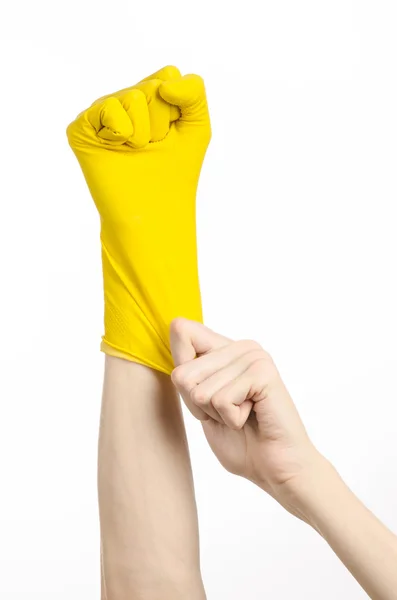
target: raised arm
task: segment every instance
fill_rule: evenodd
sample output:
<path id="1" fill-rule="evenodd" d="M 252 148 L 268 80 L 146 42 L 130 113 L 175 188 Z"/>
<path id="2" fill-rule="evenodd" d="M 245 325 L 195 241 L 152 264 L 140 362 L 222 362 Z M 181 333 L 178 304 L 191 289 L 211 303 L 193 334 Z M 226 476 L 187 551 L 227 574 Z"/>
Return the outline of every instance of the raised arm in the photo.
<path id="1" fill-rule="evenodd" d="M 100 98 L 80 114 L 67 128 L 68 140 L 77 158 L 100 216 L 105 308 L 102 350 L 107 354 L 100 430 L 98 480 L 101 529 L 102 600 L 203 600 L 205 596 L 200 574 L 197 519 L 189 457 L 179 401 L 169 377 L 173 367 L 169 338 L 169 324 L 179 314 L 201 320 L 201 303 L 197 269 L 195 215 L 196 190 L 202 163 L 211 133 L 204 83 L 198 75 L 182 76 L 175 67 L 166 67 L 131 87 Z"/>
<path id="2" fill-rule="evenodd" d="M 132 362 L 106 355 L 106 360 L 99 441 L 98 484 L 101 531 L 102 600 L 127 600 L 134 598 L 145 600 L 204 600 L 205 596 L 200 571 L 197 517 L 189 455 L 179 399 L 169 377 L 162 373 Z"/>

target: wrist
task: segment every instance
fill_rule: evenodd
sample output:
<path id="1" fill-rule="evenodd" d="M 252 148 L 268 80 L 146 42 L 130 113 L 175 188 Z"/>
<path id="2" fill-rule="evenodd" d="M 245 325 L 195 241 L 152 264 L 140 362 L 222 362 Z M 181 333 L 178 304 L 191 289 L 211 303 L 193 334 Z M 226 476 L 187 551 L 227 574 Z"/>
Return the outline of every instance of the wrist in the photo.
<path id="1" fill-rule="evenodd" d="M 340 489 L 344 484 L 334 466 L 322 455 L 316 451 L 311 460 L 303 470 L 295 477 L 286 483 L 284 494 L 288 508 L 291 512 L 315 529 L 320 533 L 318 521 L 318 516 L 325 507 L 332 507 L 335 497 Z"/>

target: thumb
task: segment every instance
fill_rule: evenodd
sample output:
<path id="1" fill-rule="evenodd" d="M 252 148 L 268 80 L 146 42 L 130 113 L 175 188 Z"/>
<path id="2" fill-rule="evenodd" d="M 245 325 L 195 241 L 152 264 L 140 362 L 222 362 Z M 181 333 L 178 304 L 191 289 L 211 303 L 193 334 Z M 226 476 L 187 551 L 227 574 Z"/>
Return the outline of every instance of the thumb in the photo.
<path id="1" fill-rule="evenodd" d="M 171 350 L 175 366 L 178 366 L 194 359 L 199 355 L 206 354 L 217 348 L 220 348 L 229 344 L 231 340 L 223 336 L 216 333 L 210 329 L 198 322 L 182 318 L 177 318 L 172 321 L 170 329 L 170 336 Z"/>
<path id="2" fill-rule="evenodd" d="M 177 78 L 171 79 L 162 82 L 159 88 L 159 94 L 166 102 L 179 108 L 181 112 L 181 122 L 188 122 L 197 123 L 197 121 L 205 121 L 209 120 L 208 109 L 205 87 L 203 79 L 197 75 L 192 74 Z"/>

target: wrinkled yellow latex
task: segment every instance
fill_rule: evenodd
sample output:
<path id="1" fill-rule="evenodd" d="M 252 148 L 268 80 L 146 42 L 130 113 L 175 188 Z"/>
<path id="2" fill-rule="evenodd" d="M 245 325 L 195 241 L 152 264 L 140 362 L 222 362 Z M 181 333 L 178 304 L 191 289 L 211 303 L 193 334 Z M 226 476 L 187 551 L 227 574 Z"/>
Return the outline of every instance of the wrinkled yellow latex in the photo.
<path id="1" fill-rule="evenodd" d="M 99 99 L 89 108 L 81 113 L 67 128 L 68 141 L 78 160 L 100 216 L 105 308 L 105 330 L 101 347 L 104 351 L 170 374 L 173 368 L 169 342 L 169 326 L 174 317 L 182 316 L 201 322 L 202 315 L 197 263 L 195 214 L 196 189 L 203 160 L 211 135 L 208 109 L 203 81 L 198 75 L 181 76 L 176 67 L 166 67 L 136 85 Z"/>

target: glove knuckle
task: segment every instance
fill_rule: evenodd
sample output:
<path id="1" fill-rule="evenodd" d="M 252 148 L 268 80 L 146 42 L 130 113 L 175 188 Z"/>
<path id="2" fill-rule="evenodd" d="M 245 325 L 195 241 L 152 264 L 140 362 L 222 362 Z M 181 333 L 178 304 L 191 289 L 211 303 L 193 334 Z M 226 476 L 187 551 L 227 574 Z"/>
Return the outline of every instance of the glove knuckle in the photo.
<path id="1" fill-rule="evenodd" d="M 179 69 L 174 65 L 169 65 L 164 68 L 164 78 L 167 79 L 179 78 L 181 75 Z"/>
<path id="2" fill-rule="evenodd" d="M 103 109 L 105 109 L 111 112 L 120 110 L 121 104 L 120 100 L 116 97 L 114 96 L 110 96 L 103 101 Z"/>

